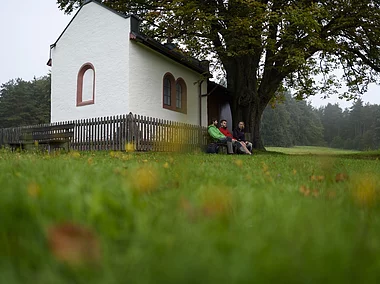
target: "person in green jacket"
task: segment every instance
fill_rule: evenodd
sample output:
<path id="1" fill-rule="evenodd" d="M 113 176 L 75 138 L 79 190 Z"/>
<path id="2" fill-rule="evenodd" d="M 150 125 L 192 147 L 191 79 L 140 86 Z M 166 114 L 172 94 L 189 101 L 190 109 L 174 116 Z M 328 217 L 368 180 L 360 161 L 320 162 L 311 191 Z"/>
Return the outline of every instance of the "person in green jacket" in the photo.
<path id="1" fill-rule="evenodd" d="M 233 150 L 232 140 L 230 137 L 226 137 L 225 135 L 221 133 L 217 126 L 218 124 L 218 120 L 214 118 L 213 118 L 210 125 L 208 127 L 208 132 L 210 136 L 215 142 L 222 143 L 227 145 L 227 150 L 228 154 L 232 154 L 234 153 Z"/>

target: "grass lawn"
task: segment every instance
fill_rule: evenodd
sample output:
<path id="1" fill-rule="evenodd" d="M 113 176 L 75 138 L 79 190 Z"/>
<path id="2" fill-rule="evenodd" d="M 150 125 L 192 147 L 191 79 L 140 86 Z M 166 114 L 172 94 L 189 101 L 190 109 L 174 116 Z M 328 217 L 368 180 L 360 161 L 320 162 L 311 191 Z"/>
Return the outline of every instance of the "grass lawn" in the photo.
<path id="1" fill-rule="evenodd" d="M 296 146 L 294 147 L 289 148 L 275 147 L 266 147 L 267 151 L 285 153 L 285 154 L 298 155 L 333 155 L 352 154 L 356 154 L 360 153 L 360 151 L 350 150 L 337 149 L 324 147 L 306 146 Z"/>
<path id="2" fill-rule="evenodd" d="M 380 276 L 380 205 L 379 201 L 380 181 L 380 165 L 375 152 L 372 159 L 359 155 L 288 155 L 269 152 L 252 156 L 209 155 L 199 153 L 187 154 L 96 152 L 49 155 L 29 153 L 12 153 L 2 150 L 0 154 L 0 283 L 163 283 L 377 283 Z"/>

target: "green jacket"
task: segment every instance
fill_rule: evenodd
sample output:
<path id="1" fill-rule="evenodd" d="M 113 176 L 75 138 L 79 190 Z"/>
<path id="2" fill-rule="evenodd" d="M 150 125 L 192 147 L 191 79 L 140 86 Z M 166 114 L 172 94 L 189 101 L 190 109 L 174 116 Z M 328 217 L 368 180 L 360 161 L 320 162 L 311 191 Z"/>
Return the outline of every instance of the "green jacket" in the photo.
<path id="1" fill-rule="evenodd" d="M 215 140 L 218 140 L 222 138 L 225 138 L 225 135 L 220 132 L 220 130 L 214 125 L 212 124 L 208 126 L 208 132 L 211 137 Z"/>

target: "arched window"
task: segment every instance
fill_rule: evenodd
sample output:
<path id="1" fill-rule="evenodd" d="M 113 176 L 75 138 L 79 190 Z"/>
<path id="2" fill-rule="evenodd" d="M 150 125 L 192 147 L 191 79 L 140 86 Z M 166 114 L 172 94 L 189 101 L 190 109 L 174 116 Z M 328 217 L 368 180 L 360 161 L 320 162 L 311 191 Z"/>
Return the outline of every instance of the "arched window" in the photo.
<path id="1" fill-rule="evenodd" d="M 187 88 L 185 82 L 182 78 L 178 78 L 176 81 L 176 110 L 185 113 L 187 113 Z"/>
<path id="2" fill-rule="evenodd" d="M 163 107 L 167 109 L 172 109 L 174 106 L 175 108 L 175 81 L 174 76 L 170 73 L 166 73 L 163 78 Z"/>
<path id="3" fill-rule="evenodd" d="M 170 106 L 171 104 L 171 80 L 167 77 L 165 77 L 164 80 L 164 105 Z"/>
<path id="4" fill-rule="evenodd" d="M 163 78 L 163 107 L 167 109 L 184 113 L 188 112 L 187 111 L 187 92 L 186 85 L 183 79 L 179 77 L 175 82 L 174 76 L 170 73 L 166 73 Z"/>
<path id="5" fill-rule="evenodd" d="M 77 106 L 82 106 L 92 104 L 94 104 L 95 90 L 95 70 L 94 66 L 90 63 L 85 63 L 80 69 L 78 73 L 77 82 Z"/>

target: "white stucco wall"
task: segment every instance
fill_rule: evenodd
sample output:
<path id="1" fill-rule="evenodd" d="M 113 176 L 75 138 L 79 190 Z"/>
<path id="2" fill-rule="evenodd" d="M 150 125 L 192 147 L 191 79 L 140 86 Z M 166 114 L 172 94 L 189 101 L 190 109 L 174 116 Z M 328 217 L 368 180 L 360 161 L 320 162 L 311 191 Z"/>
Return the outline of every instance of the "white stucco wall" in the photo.
<path id="1" fill-rule="evenodd" d="M 200 74 L 178 63 L 173 60 L 150 49 L 143 45 L 130 40 L 130 18 L 124 18 L 95 3 L 90 2 L 82 7 L 52 50 L 52 79 L 51 102 L 51 122 L 118 115 L 132 113 L 147 116 L 199 125 L 199 99 L 198 84 L 193 84 L 200 79 Z M 162 92 L 163 86 L 163 75 L 169 71 L 176 79 L 180 77 L 186 82 L 187 90 L 187 114 L 164 109 Z M 95 103 L 90 105 L 76 106 L 77 80 L 78 72 L 84 63 L 91 63 L 95 69 Z M 202 97 L 202 125 L 207 126 L 207 97 Z M 202 94 L 207 94 L 207 85 L 206 80 L 202 85 Z M 89 99 L 90 94 L 83 92 L 83 100 Z"/>
<path id="2" fill-rule="evenodd" d="M 198 84 L 193 84 L 200 79 L 200 74 L 149 48 L 137 42 L 131 41 L 129 48 L 129 77 L 130 79 L 129 92 L 130 111 L 136 114 L 187 123 L 195 125 L 199 125 L 199 88 Z M 185 81 L 187 88 L 187 114 L 185 114 L 163 108 L 163 77 L 169 71 L 176 79 L 180 77 Z M 207 97 L 202 97 L 202 125 L 207 126 Z M 202 85 L 202 94 L 207 94 L 207 80 Z"/>
<path id="3" fill-rule="evenodd" d="M 115 115 L 128 113 L 128 95 L 129 77 L 128 54 L 130 26 L 130 19 L 121 17 L 98 5 L 91 2 L 83 6 L 52 50 L 52 79 L 51 102 L 51 121 L 54 122 Z M 95 104 L 76 107 L 77 77 L 80 67 L 88 62 L 94 65 L 96 78 L 95 89 Z"/>

